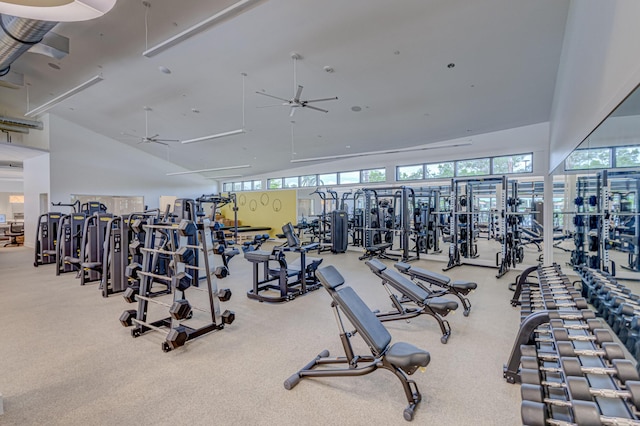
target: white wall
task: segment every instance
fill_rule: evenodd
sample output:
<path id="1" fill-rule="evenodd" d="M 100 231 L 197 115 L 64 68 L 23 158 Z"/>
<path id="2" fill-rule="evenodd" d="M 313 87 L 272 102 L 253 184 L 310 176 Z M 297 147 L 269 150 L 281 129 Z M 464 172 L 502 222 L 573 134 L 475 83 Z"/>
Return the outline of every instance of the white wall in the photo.
<path id="1" fill-rule="evenodd" d="M 51 201 L 69 203 L 71 194 L 144 196 L 144 202 L 150 208 L 157 208 L 161 195 L 173 195 L 186 198 L 193 198 L 205 193 L 209 194 L 217 192 L 217 183 L 197 175 L 166 176 L 167 172 L 177 170 L 175 165 L 118 141 L 103 136 L 56 116 L 50 116 Z"/>
<path id="2" fill-rule="evenodd" d="M 295 168 L 284 171 L 242 178 L 242 180 L 264 179 L 339 171 L 359 170 L 365 168 L 386 168 L 388 184 L 395 178 L 395 166 L 476 158 L 491 156 L 515 154 L 533 152 L 533 174 L 540 176 L 547 171 L 547 158 L 549 139 L 549 122 L 532 125 L 472 136 L 465 138 L 439 142 L 435 145 L 458 144 L 471 141 L 471 145 L 462 146 L 453 148 L 441 148 L 428 150 L 350 158 Z"/>
<path id="3" fill-rule="evenodd" d="M 555 169 L 564 159 L 640 82 L 640 57 L 637 53 L 637 47 L 640 42 L 640 2 L 636 0 L 572 0 L 570 6 L 557 79 L 551 117 L 550 138 L 550 158 L 549 171 Z"/>
<path id="4" fill-rule="evenodd" d="M 0 179 L 0 192 L 4 192 L 18 194 L 23 194 L 23 179 L 9 180 Z"/>
<path id="5" fill-rule="evenodd" d="M 24 192 L 25 198 L 24 209 L 25 231 L 25 246 L 34 247 L 36 229 L 37 225 L 37 221 L 40 214 L 39 195 L 42 193 L 50 193 L 49 179 L 50 169 L 49 162 L 50 158 L 50 154 L 44 154 L 40 156 L 24 160 L 23 165 L 24 169 Z"/>

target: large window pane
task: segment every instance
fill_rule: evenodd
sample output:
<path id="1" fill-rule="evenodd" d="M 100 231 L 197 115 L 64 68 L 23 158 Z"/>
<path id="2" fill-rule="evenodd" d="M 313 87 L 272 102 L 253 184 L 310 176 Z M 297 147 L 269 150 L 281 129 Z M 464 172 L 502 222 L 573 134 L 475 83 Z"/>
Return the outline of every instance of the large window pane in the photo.
<path id="1" fill-rule="evenodd" d="M 317 175 L 308 175 L 304 176 L 300 176 L 300 186 L 303 187 L 310 187 L 317 186 L 318 178 L 317 180 Z"/>
<path id="2" fill-rule="evenodd" d="M 634 147 L 619 147 L 615 148 L 615 160 L 616 162 L 615 167 L 636 167 L 640 166 L 640 146 L 636 146 Z"/>
<path id="3" fill-rule="evenodd" d="M 335 173 L 330 173 L 328 174 L 323 174 L 319 175 L 319 181 L 318 185 L 336 185 L 337 183 L 337 174 Z"/>
<path id="4" fill-rule="evenodd" d="M 532 172 L 532 154 L 523 154 L 521 155 L 513 155 L 493 158 L 493 174 L 529 173 Z"/>
<path id="5" fill-rule="evenodd" d="M 481 159 L 461 160 L 456 162 L 456 176 L 471 176 L 490 175 L 490 158 L 483 158 Z"/>
<path id="6" fill-rule="evenodd" d="M 262 181 L 260 180 L 254 180 L 253 183 L 253 189 L 256 190 L 261 190 L 262 188 Z"/>
<path id="7" fill-rule="evenodd" d="M 223 192 L 228 192 L 232 191 L 232 184 L 230 183 L 224 183 L 223 186 Z"/>
<path id="8" fill-rule="evenodd" d="M 252 182 L 250 181 L 245 181 L 242 183 L 243 187 L 242 186 L 243 191 L 250 191 L 252 188 Z"/>
<path id="9" fill-rule="evenodd" d="M 455 167 L 454 162 L 444 162 L 446 163 L 428 164 L 426 166 L 426 174 L 425 178 L 429 179 L 436 178 L 450 178 L 454 177 L 454 169 Z"/>
<path id="10" fill-rule="evenodd" d="M 236 191 L 241 191 L 242 189 L 242 182 L 234 182 L 233 185 L 233 190 Z"/>
<path id="11" fill-rule="evenodd" d="M 585 149 L 577 150 L 570 154 L 565 161 L 565 168 L 568 170 L 596 169 L 611 168 L 611 148 L 597 148 L 595 149 Z"/>
<path id="12" fill-rule="evenodd" d="M 421 165 L 401 166 L 397 166 L 397 180 L 416 180 L 424 178 L 424 168 L 422 164 Z"/>
<path id="13" fill-rule="evenodd" d="M 282 178 L 278 178 L 276 179 L 268 179 L 268 188 L 271 189 L 278 189 L 282 188 Z"/>
<path id="14" fill-rule="evenodd" d="M 297 176 L 295 177 L 290 177 L 284 178 L 284 187 L 287 188 L 297 188 L 298 186 L 298 178 Z"/>
<path id="15" fill-rule="evenodd" d="M 350 172 L 340 172 L 339 175 L 339 183 L 342 184 L 349 184 L 360 183 L 360 172 L 358 171 L 352 171 Z"/>
<path id="16" fill-rule="evenodd" d="M 383 169 L 376 169 L 362 170 L 362 183 L 373 182 L 382 182 L 386 181 L 386 169 L 382 168 Z"/>

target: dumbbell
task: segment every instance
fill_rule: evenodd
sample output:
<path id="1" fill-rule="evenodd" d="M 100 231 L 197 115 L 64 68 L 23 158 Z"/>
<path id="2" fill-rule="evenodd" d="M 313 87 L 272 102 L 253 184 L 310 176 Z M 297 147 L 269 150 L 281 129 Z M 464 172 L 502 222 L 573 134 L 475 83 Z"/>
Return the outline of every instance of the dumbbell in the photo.
<path id="1" fill-rule="evenodd" d="M 574 357 L 562 357 L 559 361 L 559 366 L 555 367 L 544 366 L 540 366 L 536 357 L 528 356 L 523 356 L 521 359 L 521 375 L 523 383 L 538 384 L 543 384 L 540 380 L 539 372 L 552 373 L 561 373 L 566 377 L 578 377 L 587 374 L 594 374 L 616 376 L 623 384 L 629 381 L 639 381 L 640 377 L 632 362 L 626 359 L 616 359 L 612 361 L 612 367 L 585 367 L 581 365 L 579 359 Z"/>
<path id="2" fill-rule="evenodd" d="M 543 401 L 527 400 L 523 398 L 521 406 L 521 415 L 523 424 L 530 426 L 561 425 L 600 425 L 605 424 L 623 426 L 636 426 L 640 425 L 640 421 L 634 419 L 604 416 L 602 416 L 596 403 L 589 401 L 574 400 L 570 401 L 564 401 L 559 399 L 543 398 Z M 569 407 L 572 409 L 574 423 L 554 419 L 549 407 L 551 405 Z M 527 396 L 536 394 L 540 389 L 533 389 L 534 385 L 522 385 L 521 392 L 526 392 Z"/>
<path id="3" fill-rule="evenodd" d="M 230 289 L 229 288 L 226 288 L 218 290 L 217 295 L 218 299 L 223 302 L 230 300 L 232 293 Z"/>
<path id="4" fill-rule="evenodd" d="M 139 286 L 136 285 L 127 287 L 123 293 L 123 298 L 129 303 L 133 303 L 137 301 L 135 296 L 139 294 Z"/>
<path id="5" fill-rule="evenodd" d="M 546 360 L 557 360 L 563 357 L 588 356 L 599 356 L 609 360 L 620 359 L 625 359 L 625 354 L 623 349 L 619 344 L 615 343 L 606 342 L 602 344 L 602 349 L 575 349 L 572 343 L 560 341 L 556 343 L 556 348 L 557 352 L 538 352 L 534 346 L 526 345 L 521 345 L 521 352 L 522 356 L 531 356 Z"/>
<path id="6" fill-rule="evenodd" d="M 172 283 L 172 287 L 178 290 L 184 291 L 190 287 L 193 280 L 192 276 L 185 272 L 179 272 L 179 273 L 171 277 Z"/>
<path id="7" fill-rule="evenodd" d="M 141 255 L 141 249 L 143 246 L 142 242 L 136 239 L 136 240 L 131 241 L 129 244 L 129 252 L 131 256 Z"/>
<path id="8" fill-rule="evenodd" d="M 177 258 L 178 256 L 178 261 L 187 264 L 192 264 L 196 256 L 195 251 L 190 247 L 182 246 L 181 245 L 176 252 Z"/>
<path id="9" fill-rule="evenodd" d="M 141 270 L 142 270 L 142 266 L 138 263 L 137 262 L 133 262 L 133 263 L 128 264 L 125 269 L 125 276 L 132 279 L 138 279 L 138 275 L 137 272 Z"/>
<path id="10" fill-rule="evenodd" d="M 592 330 L 592 334 L 569 334 L 567 328 L 555 328 L 553 327 L 548 329 L 540 329 L 536 330 L 536 334 L 544 334 L 548 335 L 550 334 L 554 337 L 551 339 L 535 339 L 539 342 L 552 343 L 563 341 L 595 342 L 600 345 L 605 342 L 613 342 L 614 340 L 608 329 L 596 329 Z"/>
<path id="11" fill-rule="evenodd" d="M 550 320 L 549 324 L 550 328 L 564 328 L 568 330 L 588 330 L 592 331 L 596 329 L 600 329 L 605 327 L 604 322 L 599 318 L 594 319 L 587 319 L 585 323 L 566 324 L 563 320 L 555 319 Z"/>
<path id="12" fill-rule="evenodd" d="M 188 335 L 186 327 L 180 325 L 171 329 L 167 334 L 166 340 L 163 344 L 163 349 L 166 353 L 172 349 L 175 349 L 184 345 L 188 339 Z"/>
<path id="13" fill-rule="evenodd" d="M 626 390 L 612 389 L 599 389 L 590 387 L 589 381 L 584 377 L 567 377 L 566 380 L 567 380 L 566 384 L 572 399 L 591 401 L 593 396 L 598 397 L 627 399 L 636 407 L 640 407 L 640 382 L 635 380 L 629 380 L 624 383 Z"/>

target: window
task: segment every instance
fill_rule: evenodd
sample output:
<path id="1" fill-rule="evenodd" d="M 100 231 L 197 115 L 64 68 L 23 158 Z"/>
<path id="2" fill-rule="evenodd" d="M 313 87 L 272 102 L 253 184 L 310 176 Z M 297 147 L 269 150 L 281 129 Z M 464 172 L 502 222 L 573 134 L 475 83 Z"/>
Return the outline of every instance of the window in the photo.
<path id="1" fill-rule="evenodd" d="M 330 173 L 328 174 L 322 174 L 318 176 L 319 181 L 318 185 L 336 185 L 337 183 L 337 174 L 335 173 Z"/>
<path id="2" fill-rule="evenodd" d="M 615 148 L 615 167 L 636 167 L 640 166 L 640 146 L 636 146 L 634 147 L 619 147 Z"/>
<path id="3" fill-rule="evenodd" d="M 303 187 L 312 187 L 317 186 L 317 175 L 308 175 L 304 176 L 300 176 L 300 186 Z"/>
<path id="4" fill-rule="evenodd" d="M 282 178 L 276 178 L 272 179 L 268 179 L 267 183 L 268 187 L 268 189 L 278 189 L 282 188 Z"/>
<path id="5" fill-rule="evenodd" d="M 287 188 L 297 188 L 299 183 L 298 181 L 298 177 L 297 176 L 295 177 L 290 177 L 284 178 L 284 187 Z"/>
<path id="6" fill-rule="evenodd" d="M 454 177 L 455 162 L 446 162 L 444 163 L 426 164 L 425 169 L 425 178 L 427 179 L 446 178 L 450 178 Z"/>
<path id="7" fill-rule="evenodd" d="M 250 181 L 246 181 L 242 182 L 242 190 L 244 191 L 248 191 L 252 190 L 252 182 Z"/>
<path id="8" fill-rule="evenodd" d="M 349 184 L 360 183 L 360 172 L 358 171 L 353 171 L 349 172 L 340 172 L 339 175 L 339 182 L 341 185 L 344 184 Z"/>
<path id="9" fill-rule="evenodd" d="M 230 183 L 224 183 L 223 186 L 223 192 L 228 192 L 232 191 L 232 184 Z"/>
<path id="10" fill-rule="evenodd" d="M 397 180 L 416 180 L 424 178 L 424 169 L 423 165 L 413 165 L 409 166 L 397 166 Z"/>
<path id="11" fill-rule="evenodd" d="M 501 174 L 524 173 L 532 173 L 532 154 L 522 154 L 520 155 L 513 155 L 493 158 L 493 174 Z"/>
<path id="12" fill-rule="evenodd" d="M 607 148 L 595 148 L 593 149 L 584 149 L 576 150 L 568 156 L 565 162 L 565 170 L 598 169 L 611 168 L 611 149 Z"/>
<path id="13" fill-rule="evenodd" d="M 254 180 L 253 183 L 253 188 L 254 190 L 258 190 L 262 189 L 262 181 L 260 180 Z"/>
<path id="14" fill-rule="evenodd" d="M 242 189 L 242 182 L 234 182 L 233 185 L 233 190 L 234 192 L 241 191 Z"/>
<path id="15" fill-rule="evenodd" d="M 482 159 L 461 160 L 456 162 L 456 176 L 471 176 L 490 175 L 490 158 L 480 158 Z"/>
<path id="16" fill-rule="evenodd" d="M 376 169 L 362 170 L 362 177 L 361 182 L 365 183 L 370 182 L 386 182 L 386 171 L 383 167 L 382 169 Z"/>

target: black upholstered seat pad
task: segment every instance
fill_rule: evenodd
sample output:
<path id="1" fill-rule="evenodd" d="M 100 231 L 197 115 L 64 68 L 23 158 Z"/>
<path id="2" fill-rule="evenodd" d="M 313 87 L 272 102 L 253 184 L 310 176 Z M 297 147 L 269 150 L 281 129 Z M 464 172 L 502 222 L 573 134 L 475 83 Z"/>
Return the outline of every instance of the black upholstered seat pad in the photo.
<path id="1" fill-rule="evenodd" d="M 412 267 L 409 273 L 419 278 L 425 279 L 426 281 L 433 282 L 437 282 L 442 285 L 446 285 L 450 283 L 451 279 L 447 276 L 421 268 Z"/>
<path id="2" fill-rule="evenodd" d="M 82 261 L 78 258 L 76 258 L 69 256 L 65 256 L 64 259 L 65 262 L 72 264 L 80 264 L 81 262 Z"/>
<path id="3" fill-rule="evenodd" d="M 383 354 L 391 340 L 391 336 L 376 316 L 360 298 L 351 287 L 340 287 L 338 291 L 332 294 L 335 301 L 348 319 L 368 345 L 376 357 Z"/>
<path id="4" fill-rule="evenodd" d="M 84 262 L 81 264 L 82 268 L 85 268 L 94 270 L 101 269 L 102 267 L 102 262 Z"/>
<path id="5" fill-rule="evenodd" d="M 264 262 L 268 261 L 271 255 L 271 253 L 267 251 L 261 250 L 254 250 L 256 251 L 246 252 L 244 255 L 245 259 L 246 259 L 253 262 Z"/>
<path id="6" fill-rule="evenodd" d="M 469 281 L 461 280 L 456 280 L 451 283 L 451 287 L 455 288 L 457 290 L 462 291 L 466 291 L 475 290 L 477 287 L 477 283 Z"/>
<path id="7" fill-rule="evenodd" d="M 333 290 L 340 286 L 344 284 L 344 278 L 337 270 L 333 265 L 329 265 L 318 270 L 316 274 L 319 280 L 325 288 L 329 290 Z"/>
<path id="8" fill-rule="evenodd" d="M 443 313 L 447 313 L 450 311 L 456 310 L 458 307 L 458 303 L 454 301 L 447 299 L 443 297 L 435 297 L 427 300 L 427 305 L 433 309 L 433 310 L 438 311 Z"/>
<path id="9" fill-rule="evenodd" d="M 229 248 L 225 250 L 224 253 L 225 256 L 234 256 L 238 254 L 239 254 L 239 250 L 236 248 Z"/>
<path id="10" fill-rule="evenodd" d="M 386 265 L 380 261 L 376 259 L 371 259 L 367 261 L 366 260 L 365 264 L 370 267 L 370 268 L 375 274 L 380 275 L 383 271 L 387 269 Z"/>
<path id="11" fill-rule="evenodd" d="M 412 367 L 424 367 L 428 365 L 430 361 L 430 356 L 429 352 L 418 348 L 408 343 L 402 342 L 397 342 L 389 348 L 385 355 L 386 360 L 393 365 L 404 370 L 410 369 Z"/>

